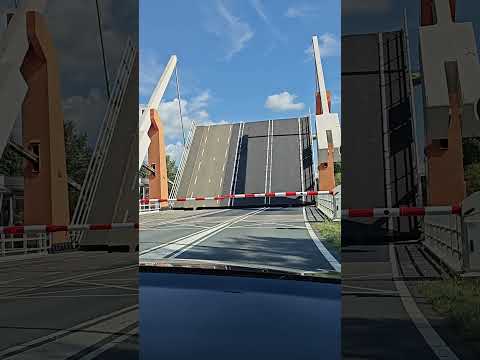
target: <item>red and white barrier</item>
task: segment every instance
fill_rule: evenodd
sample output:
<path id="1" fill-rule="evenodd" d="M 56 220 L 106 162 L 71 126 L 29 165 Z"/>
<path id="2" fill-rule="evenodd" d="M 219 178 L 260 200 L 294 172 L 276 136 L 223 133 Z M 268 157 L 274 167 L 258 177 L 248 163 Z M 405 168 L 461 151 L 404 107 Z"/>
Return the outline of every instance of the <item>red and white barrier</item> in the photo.
<path id="1" fill-rule="evenodd" d="M 56 225 L 52 224 L 48 225 L 36 225 L 14 226 L 0 227 L 0 234 L 9 234 L 40 233 L 68 232 L 74 231 L 97 230 L 104 230 L 127 229 L 139 229 L 139 223 L 113 223 L 111 224 L 85 224 L 63 225 Z"/>
<path id="2" fill-rule="evenodd" d="M 410 207 L 388 208 L 374 208 L 352 209 L 343 209 L 341 213 L 343 218 L 370 218 L 393 217 L 415 216 L 436 215 L 461 215 L 461 207 L 457 204 L 452 206 L 441 206 L 419 207 Z"/>
<path id="3" fill-rule="evenodd" d="M 253 198 L 264 198 L 287 197 L 310 196 L 316 196 L 320 194 L 333 194 L 332 192 L 324 191 L 290 191 L 286 192 L 277 192 L 257 193 L 235 194 L 230 194 L 211 196 L 182 197 L 173 199 L 141 199 L 139 204 L 146 205 L 150 203 L 163 202 L 178 202 L 195 201 L 218 200 L 234 199 Z"/>

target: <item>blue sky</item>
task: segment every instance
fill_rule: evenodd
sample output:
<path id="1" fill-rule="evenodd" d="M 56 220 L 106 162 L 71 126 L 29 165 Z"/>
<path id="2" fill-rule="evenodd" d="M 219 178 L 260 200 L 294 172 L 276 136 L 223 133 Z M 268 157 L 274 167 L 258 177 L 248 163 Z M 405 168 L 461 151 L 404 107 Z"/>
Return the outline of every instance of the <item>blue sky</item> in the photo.
<path id="1" fill-rule="evenodd" d="M 332 111 L 340 112 L 340 0 L 307 1 L 269 0 L 206 0 L 202 1 L 190 0 L 170 1 L 140 0 L 140 103 L 146 103 L 170 56 L 175 53 L 179 60 L 178 64 L 184 119 L 188 125 L 193 119 L 198 123 L 223 123 L 281 118 L 308 114 L 309 108 L 314 112 L 315 71 L 312 56 L 307 52 L 311 47 L 311 37 L 315 34 L 319 36 L 327 87 L 333 94 Z M 167 151 L 177 158 L 181 150 L 181 129 L 179 121 L 174 80 L 173 76 L 160 109 L 160 116 L 164 122 Z"/>

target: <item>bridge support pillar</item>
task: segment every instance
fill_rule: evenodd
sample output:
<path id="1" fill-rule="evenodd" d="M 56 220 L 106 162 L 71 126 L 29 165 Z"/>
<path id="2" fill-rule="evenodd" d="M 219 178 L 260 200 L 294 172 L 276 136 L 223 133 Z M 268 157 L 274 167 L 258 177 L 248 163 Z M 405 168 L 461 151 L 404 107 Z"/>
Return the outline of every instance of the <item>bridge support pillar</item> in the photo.
<path id="1" fill-rule="evenodd" d="M 150 115 L 151 125 L 148 132 L 148 135 L 151 141 L 148 150 L 148 160 L 149 166 L 155 169 L 155 175 L 149 175 L 149 198 L 156 199 L 163 199 L 168 198 L 168 191 L 166 157 L 163 125 L 156 110 L 150 108 Z M 163 202 L 159 205 L 162 207 L 167 207 L 169 203 Z"/>
<path id="2" fill-rule="evenodd" d="M 57 59 L 52 39 L 42 15 L 35 12 L 26 12 L 27 33 L 29 44 L 29 49 L 21 67 L 21 72 L 28 86 L 28 91 L 22 105 L 22 125 L 23 147 L 39 156 L 38 165 L 26 161 L 24 168 L 24 225 L 49 224 L 69 224 L 69 210 L 68 189 L 64 135 L 64 122 L 61 105 L 59 74 Z M 53 243 L 65 242 L 66 233 L 55 233 L 53 237 Z"/>
<path id="3" fill-rule="evenodd" d="M 333 144 L 329 144 L 327 149 L 328 153 L 327 154 L 327 162 L 323 162 L 319 164 L 318 168 L 319 178 L 319 191 L 331 191 L 335 188 L 334 165 L 334 151 Z"/>

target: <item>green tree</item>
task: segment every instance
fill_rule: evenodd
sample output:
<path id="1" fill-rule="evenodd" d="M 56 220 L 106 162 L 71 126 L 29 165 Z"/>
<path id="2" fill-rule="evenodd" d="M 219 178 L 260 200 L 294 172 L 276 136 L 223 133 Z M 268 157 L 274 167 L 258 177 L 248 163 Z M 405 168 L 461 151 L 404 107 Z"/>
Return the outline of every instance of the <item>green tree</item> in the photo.
<path id="1" fill-rule="evenodd" d="M 341 184 L 342 170 L 342 165 L 339 161 L 339 163 L 334 163 L 334 171 L 335 181 L 336 185 L 340 185 Z"/>
<path id="2" fill-rule="evenodd" d="M 173 159 L 172 160 L 169 155 L 166 156 L 167 176 L 167 177 L 169 181 L 168 186 L 168 190 L 170 194 L 171 185 L 170 181 L 173 182 L 175 178 L 175 176 L 178 170 L 178 168 Z"/>
<path id="3" fill-rule="evenodd" d="M 89 145 L 86 133 L 80 133 L 75 124 L 71 121 L 65 121 L 64 126 L 64 130 L 67 174 L 70 179 L 74 180 L 77 184 L 82 185 L 84 179 L 86 175 L 88 167 L 93 151 Z M 72 216 L 77 203 L 79 195 L 79 191 L 69 186 L 69 198 L 70 212 Z"/>
<path id="4" fill-rule="evenodd" d="M 0 159 L 0 175 L 11 176 L 23 176 L 23 161 L 22 157 L 15 152 L 8 144 L 5 148 L 3 153 Z"/>
<path id="5" fill-rule="evenodd" d="M 480 191 L 480 163 L 473 163 L 475 164 L 468 165 L 465 169 L 465 178 L 467 194 L 469 195 L 475 192 Z"/>

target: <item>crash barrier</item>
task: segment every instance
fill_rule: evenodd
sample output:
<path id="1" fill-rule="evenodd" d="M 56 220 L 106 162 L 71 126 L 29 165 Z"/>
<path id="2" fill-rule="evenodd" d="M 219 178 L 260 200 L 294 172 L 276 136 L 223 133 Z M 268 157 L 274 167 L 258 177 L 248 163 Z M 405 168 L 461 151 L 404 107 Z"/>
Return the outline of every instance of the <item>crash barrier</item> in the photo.
<path id="1" fill-rule="evenodd" d="M 423 236 L 422 243 L 430 252 L 453 272 L 459 274 L 476 272 L 480 271 L 480 218 L 472 205 L 480 201 L 480 194 L 474 193 L 475 197 L 465 199 L 462 205 L 444 206 L 416 207 L 382 208 L 348 209 L 342 209 L 342 219 L 361 218 L 373 218 L 407 216 L 417 216 L 423 218 Z"/>
<path id="2" fill-rule="evenodd" d="M 319 192 L 316 198 L 316 204 L 319 210 L 321 210 L 323 214 L 325 214 L 329 220 L 335 220 L 341 218 L 341 198 L 340 192 Z"/>
<path id="3" fill-rule="evenodd" d="M 20 237 L 18 234 L 4 233 L 0 233 L 0 252 L 1 256 L 12 255 L 16 255 L 25 254 L 33 252 L 44 252 L 48 251 L 50 244 L 49 236 L 45 233 L 38 233 L 20 234 Z"/>
<path id="4" fill-rule="evenodd" d="M 162 209 L 162 204 L 167 203 L 171 205 L 178 202 L 201 201 L 219 201 L 231 199 L 260 198 L 290 197 L 305 197 L 310 196 L 315 197 L 320 194 L 331 194 L 331 192 L 325 191 L 289 191 L 285 192 L 278 192 L 256 193 L 234 194 L 229 194 L 210 196 L 181 197 L 170 199 L 139 199 L 139 208 L 140 212 L 155 211 Z"/>
<path id="5" fill-rule="evenodd" d="M 58 232 L 93 231 L 102 230 L 139 229 L 138 223 L 113 223 L 111 224 L 84 224 L 62 225 L 38 225 L 12 226 L 0 227 L 0 242 L 1 256 L 26 254 L 35 252 L 36 253 L 60 251 L 77 248 L 79 244 L 74 241 L 68 241 L 59 244 L 52 242 L 52 234 Z"/>

